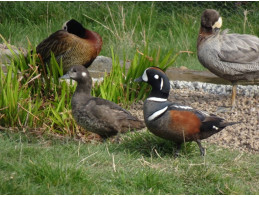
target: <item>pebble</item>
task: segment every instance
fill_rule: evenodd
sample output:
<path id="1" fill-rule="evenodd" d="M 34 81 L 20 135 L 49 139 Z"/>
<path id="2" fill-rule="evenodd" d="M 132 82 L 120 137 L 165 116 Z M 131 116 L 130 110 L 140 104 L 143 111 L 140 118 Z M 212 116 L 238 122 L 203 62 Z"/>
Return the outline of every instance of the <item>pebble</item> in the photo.
<path id="1" fill-rule="evenodd" d="M 170 81 L 171 87 L 173 89 L 185 89 L 192 90 L 203 91 L 207 93 L 219 95 L 227 95 L 231 94 L 232 90 L 232 86 L 230 85 L 221 85 L 209 83 L 198 82 L 178 81 Z M 238 95 L 242 95 L 247 97 L 251 97 L 258 96 L 259 94 L 259 86 L 257 85 L 238 85 L 237 88 L 237 93 Z"/>

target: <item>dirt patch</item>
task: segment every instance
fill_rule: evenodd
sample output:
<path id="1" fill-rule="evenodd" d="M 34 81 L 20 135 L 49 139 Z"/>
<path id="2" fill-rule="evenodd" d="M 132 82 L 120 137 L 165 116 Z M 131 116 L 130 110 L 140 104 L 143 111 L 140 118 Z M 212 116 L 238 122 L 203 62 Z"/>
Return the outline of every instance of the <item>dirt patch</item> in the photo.
<path id="1" fill-rule="evenodd" d="M 219 145 L 225 147 L 233 148 L 250 152 L 259 153 L 259 96 L 250 97 L 246 97 L 241 95 L 237 95 L 237 108 L 229 112 L 224 112 L 217 113 L 218 108 L 224 106 L 229 106 L 231 101 L 230 96 L 218 95 L 206 93 L 202 91 L 196 91 L 190 90 L 184 89 L 186 90 L 171 90 L 169 100 L 177 103 L 190 106 L 197 109 L 206 111 L 217 115 L 231 122 L 239 122 L 241 123 L 231 126 L 227 127 L 220 132 L 203 141 Z M 138 116 L 141 119 L 143 119 L 143 114 L 142 110 L 143 102 L 133 104 L 130 110 L 133 114 Z"/>

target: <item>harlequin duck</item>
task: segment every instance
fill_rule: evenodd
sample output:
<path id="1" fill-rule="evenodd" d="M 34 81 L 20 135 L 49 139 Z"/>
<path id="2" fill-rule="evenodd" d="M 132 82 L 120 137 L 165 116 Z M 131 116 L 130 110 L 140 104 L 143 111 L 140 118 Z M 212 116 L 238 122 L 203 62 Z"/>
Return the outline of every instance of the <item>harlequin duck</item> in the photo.
<path id="1" fill-rule="evenodd" d="M 60 63 L 62 58 L 63 69 L 65 74 L 73 65 L 82 65 L 85 67 L 89 67 L 94 60 L 100 52 L 102 47 L 102 40 L 101 36 L 97 33 L 84 28 L 77 20 L 71 19 L 64 24 L 62 30 L 57 31 L 41 42 L 36 48 L 36 52 L 39 53 L 44 63 L 50 64 L 49 63 L 51 56 L 51 51 L 55 56 L 56 60 Z"/>
<path id="2" fill-rule="evenodd" d="M 156 67 L 150 67 L 145 70 L 142 76 L 135 80 L 137 82 L 144 82 L 148 83 L 152 86 L 152 90 L 149 96 L 144 102 L 144 106 L 143 110 L 144 114 L 144 118 L 147 128 L 154 134 L 162 138 L 176 142 L 177 146 L 177 154 L 183 142 L 192 141 L 196 141 L 200 149 L 201 155 L 205 155 L 205 150 L 202 146 L 200 140 L 205 139 L 218 132 L 230 125 L 237 124 L 234 122 L 227 122 L 223 119 L 212 114 L 209 114 L 203 111 L 194 109 L 190 106 L 186 106 L 171 102 L 167 100 L 169 95 L 170 89 L 170 83 L 168 78 L 164 72 L 160 69 Z"/>
<path id="3" fill-rule="evenodd" d="M 93 97 L 91 94 L 92 83 L 92 79 L 87 69 L 81 65 L 73 66 L 67 74 L 60 78 L 67 79 L 69 78 L 77 81 L 77 85 L 76 90 L 73 95 L 71 103 L 72 107 L 72 112 L 73 116 L 77 123 L 88 131 L 98 134 L 103 138 L 107 138 L 115 135 L 119 133 L 124 133 L 128 131 L 132 131 L 141 129 L 145 127 L 144 122 L 133 116 L 129 112 L 118 105 L 110 101 L 101 98 Z"/>
<path id="4" fill-rule="evenodd" d="M 207 9 L 202 13 L 201 20 L 201 25 L 197 42 L 198 59 L 202 65 L 213 73 L 220 77 L 225 79 L 231 82 L 233 86 L 232 89 L 232 98 L 231 105 L 234 109 L 236 105 L 236 93 L 237 85 L 238 81 L 245 80 L 250 81 L 254 81 L 259 78 L 259 39 L 257 36 L 244 34 L 228 34 L 226 29 L 220 33 L 220 29 L 222 25 L 222 18 L 216 10 L 212 9 Z"/>

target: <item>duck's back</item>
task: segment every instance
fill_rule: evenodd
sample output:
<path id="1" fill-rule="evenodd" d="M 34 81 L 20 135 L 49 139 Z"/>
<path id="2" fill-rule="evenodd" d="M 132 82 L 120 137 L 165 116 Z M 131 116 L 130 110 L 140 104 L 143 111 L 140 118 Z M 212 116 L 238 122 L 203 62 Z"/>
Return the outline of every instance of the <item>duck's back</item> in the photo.
<path id="1" fill-rule="evenodd" d="M 72 112 L 75 119 L 79 125 L 83 127 L 89 131 L 96 133 L 104 137 L 109 137 L 115 135 L 119 132 L 122 133 L 126 132 L 130 130 L 141 129 L 145 126 L 143 122 L 130 114 L 131 113 L 122 108 L 118 105 L 112 102 L 100 98 L 92 97 L 85 99 L 85 103 L 81 103 L 73 97 L 72 102 Z"/>
<path id="2" fill-rule="evenodd" d="M 243 34 L 227 34 L 227 31 L 223 31 L 222 33 L 218 33 L 210 36 L 203 41 L 198 48 L 198 58 L 201 63 L 212 72 L 217 75 L 221 77 L 231 81 L 244 80 L 253 80 L 259 78 L 259 38 L 255 36 Z"/>
<path id="3" fill-rule="evenodd" d="M 60 63 L 62 58 L 63 69 L 65 73 L 74 65 L 82 65 L 86 67 L 90 66 L 94 59 L 96 58 L 100 51 L 102 46 L 102 39 L 98 34 L 93 32 L 89 39 L 81 38 L 64 30 L 59 30 L 51 35 L 40 43 L 37 47 L 36 50 L 41 56 L 45 64 L 46 63 L 49 63 L 52 51 L 55 56 L 56 60 Z"/>

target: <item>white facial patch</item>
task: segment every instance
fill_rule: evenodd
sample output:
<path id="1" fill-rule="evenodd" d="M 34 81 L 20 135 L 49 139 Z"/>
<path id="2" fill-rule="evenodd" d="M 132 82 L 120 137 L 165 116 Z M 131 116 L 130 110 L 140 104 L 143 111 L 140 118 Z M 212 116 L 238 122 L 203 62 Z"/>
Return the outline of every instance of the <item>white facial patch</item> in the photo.
<path id="1" fill-rule="evenodd" d="M 154 75 L 155 80 L 156 79 L 159 79 L 159 76 L 158 75 Z"/>
<path id="2" fill-rule="evenodd" d="M 166 112 L 165 111 L 169 108 L 168 107 L 167 105 L 166 107 L 162 109 L 157 111 L 150 116 L 148 117 L 148 121 L 154 120 L 156 118 L 162 114 Z"/>
<path id="3" fill-rule="evenodd" d="M 86 75 L 86 72 L 82 72 L 82 76 L 85 77 L 86 77 L 87 73 Z"/>
<path id="4" fill-rule="evenodd" d="M 147 98 L 147 100 L 152 101 L 163 102 L 167 101 L 167 99 L 156 97 L 151 97 Z"/>
<path id="5" fill-rule="evenodd" d="M 147 73 L 146 75 L 146 70 L 145 70 L 142 76 L 143 81 L 147 82 L 148 80 Z"/>
<path id="6" fill-rule="evenodd" d="M 62 28 L 63 30 L 67 30 L 67 22 L 69 21 L 67 21 L 63 24 Z"/>
<path id="7" fill-rule="evenodd" d="M 162 90 L 163 86 L 163 78 L 161 78 L 160 90 Z"/>
<path id="8" fill-rule="evenodd" d="M 218 21 L 214 23 L 215 24 L 211 27 L 214 29 L 217 28 L 221 28 L 222 24 L 222 17 L 219 17 Z"/>

